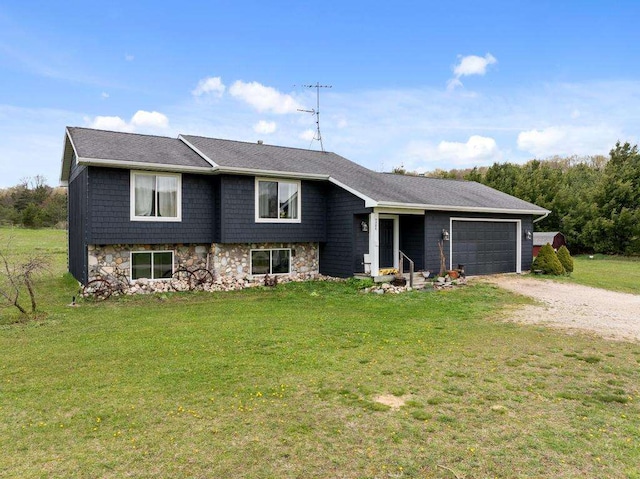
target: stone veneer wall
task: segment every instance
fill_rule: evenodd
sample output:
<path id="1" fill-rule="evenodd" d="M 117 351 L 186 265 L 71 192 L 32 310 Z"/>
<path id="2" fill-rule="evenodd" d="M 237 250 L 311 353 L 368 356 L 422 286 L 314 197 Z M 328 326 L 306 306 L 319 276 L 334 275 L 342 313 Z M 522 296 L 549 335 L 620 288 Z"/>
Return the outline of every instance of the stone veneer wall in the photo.
<path id="1" fill-rule="evenodd" d="M 137 244 L 131 245 L 128 244 L 124 245 L 88 245 L 88 257 L 89 279 L 92 279 L 100 269 L 108 273 L 113 273 L 117 267 L 130 278 L 130 252 L 158 251 L 174 251 L 174 269 L 182 267 L 206 267 L 207 254 L 210 246 L 209 244 L 175 244 L 143 245 Z"/>
<path id="2" fill-rule="evenodd" d="M 130 253 L 148 251 L 174 251 L 174 270 L 183 267 L 193 269 L 207 266 L 207 257 L 209 253 L 209 269 L 214 273 L 215 281 L 209 290 L 228 290 L 254 286 L 263 282 L 264 275 L 250 276 L 250 252 L 254 249 L 291 249 L 291 274 L 278 275 L 280 281 L 300 281 L 319 278 L 319 243 L 271 243 L 249 244 L 213 244 L 111 245 L 89 245 L 88 250 L 89 280 L 94 278 L 99 271 L 113 274 L 117 267 L 130 278 Z M 150 281 L 145 278 L 132 282 L 131 292 L 144 292 L 165 291 L 169 289 L 166 281 Z"/>
<path id="3" fill-rule="evenodd" d="M 309 279 L 319 274 L 319 250 L 318 243 L 271 243 L 249 244 L 229 244 L 213 243 L 212 248 L 212 265 L 219 276 L 239 280 L 250 278 L 250 251 L 256 249 L 291 249 L 290 266 L 291 274 L 277 276 L 288 276 L 292 279 Z M 258 277 L 261 281 L 264 274 Z"/>

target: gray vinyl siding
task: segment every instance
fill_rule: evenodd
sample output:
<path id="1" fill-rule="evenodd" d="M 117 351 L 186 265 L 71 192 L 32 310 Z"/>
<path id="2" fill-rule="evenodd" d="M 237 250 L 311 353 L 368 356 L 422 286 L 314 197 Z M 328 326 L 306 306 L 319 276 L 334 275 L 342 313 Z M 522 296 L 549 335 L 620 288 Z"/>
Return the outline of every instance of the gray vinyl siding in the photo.
<path id="1" fill-rule="evenodd" d="M 222 175 L 220 179 L 220 233 L 218 242 L 225 243 L 308 242 L 321 242 L 326 240 L 325 190 L 326 186 L 325 182 L 311 181 L 301 181 L 301 223 L 256 223 L 255 218 L 255 176 L 242 176 Z"/>
<path id="2" fill-rule="evenodd" d="M 356 251 L 354 236 L 354 215 L 367 214 L 370 210 L 365 208 L 363 200 L 334 185 L 328 185 L 326 191 L 326 199 L 327 235 L 326 242 L 320 244 L 320 273 L 331 276 L 342 277 L 349 277 L 353 275 L 355 266 L 362 260 L 360 256 L 364 251 Z M 362 249 L 361 240 L 357 249 Z"/>
<path id="3" fill-rule="evenodd" d="M 130 221 L 130 171 L 123 169 L 89 167 L 89 205 L 88 244 L 155 244 L 178 243 L 212 243 L 214 234 L 214 197 L 211 177 L 187 174 L 182 174 L 182 222 Z"/>
<path id="4" fill-rule="evenodd" d="M 471 218 L 488 218 L 521 220 L 522 234 L 519 240 L 521 241 L 521 268 L 523 272 L 531 269 L 533 240 L 527 240 L 524 236 L 524 232 L 528 230 L 532 232 L 532 215 L 526 215 L 491 214 L 459 212 L 441 212 L 427 211 L 425 217 L 425 269 L 438 273 L 440 266 L 440 256 L 437 242 L 441 240 L 442 229 L 450 230 L 450 217 Z M 444 241 L 444 251 L 446 259 L 446 267 L 449 268 L 449 243 Z"/>
<path id="5" fill-rule="evenodd" d="M 72 164 L 70 180 L 68 187 L 68 264 L 69 272 L 79 281 L 84 284 L 87 279 L 87 253 L 86 228 L 88 216 L 88 170 L 84 167 L 79 168 Z"/>
<path id="6" fill-rule="evenodd" d="M 413 261 L 416 271 L 424 269 L 424 265 L 425 225 L 424 216 L 412 215 L 407 215 L 399 217 L 400 225 L 400 250 Z M 406 259 L 403 267 L 404 271 L 408 271 L 409 267 L 409 263 Z"/>

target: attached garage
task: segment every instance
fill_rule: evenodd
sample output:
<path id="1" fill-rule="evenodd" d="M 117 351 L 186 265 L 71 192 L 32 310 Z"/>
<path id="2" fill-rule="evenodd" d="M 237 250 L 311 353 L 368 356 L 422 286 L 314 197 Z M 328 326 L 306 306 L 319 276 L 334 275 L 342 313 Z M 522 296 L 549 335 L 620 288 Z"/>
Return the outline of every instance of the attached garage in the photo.
<path id="1" fill-rule="evenodd" d="M 519 240 L 521 225 L 519 220 L 498 220 L 492 219 L 480 220 L 476 218 L 451 218 L 450 228 L 451 232 L 450 248 L 451 268 L 456 268 L 459 264 L 464 265 L 466 275 L 478 275 L 513 272 L 520 272 L 521 245 Z"/>

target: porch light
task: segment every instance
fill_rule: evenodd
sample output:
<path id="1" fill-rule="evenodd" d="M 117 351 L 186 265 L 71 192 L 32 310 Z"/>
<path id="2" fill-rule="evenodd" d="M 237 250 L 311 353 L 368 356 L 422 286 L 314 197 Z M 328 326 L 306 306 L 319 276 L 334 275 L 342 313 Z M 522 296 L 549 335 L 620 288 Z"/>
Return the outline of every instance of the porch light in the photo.
<path id="1" fill-rule="evenodd" d="M 530 230 L 526 230 L 525 233 L 525 237 L 527 240 L 531 240 L 532 238 L 532 232 Z"/>
<path id="2" fill-rule="evenodd" d="M 443 229 L 442 232 L 442 240 L 445 241 L 449 241 L 450 238 L 449 233 L 446 229 Z"/>
<path id="3" fill-rule="evenodd" d="M 366 221 L 361 221 L 360 227 L 362 232 L 368 232 L 368 225 Z"/>

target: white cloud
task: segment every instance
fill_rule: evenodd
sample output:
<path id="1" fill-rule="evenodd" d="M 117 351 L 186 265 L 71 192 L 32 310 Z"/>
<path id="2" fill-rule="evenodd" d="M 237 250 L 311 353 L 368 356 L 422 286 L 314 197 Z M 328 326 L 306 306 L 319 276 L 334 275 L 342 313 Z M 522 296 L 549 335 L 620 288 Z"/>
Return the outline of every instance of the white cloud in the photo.
<path id="1" fill-rule="evenodd" d="M 502 160 L 503 154 L 494 138 L 476 135 L 472 135 L 464 142 L 440 141 L 436 146 L 432 143 L 423 141 L 410 141 L 401 151 L 402 156 L 394 160 L 403 163 L 408 170 L 421 173 L 438 168 L 447 170 L 453 168 L 462 168 L 480 165 L 491 164 Z"/>
<path id="2" fill-rule="evenodd" d="M 517 138 L 517 145 L 520 150 L 528 152 L 539 158 L 544 158 L 556 155 L 584 155 L 605 154 L 618 139 L 629 139 L 629 135 L 626 135 L 611 125 L 602 124 L 598 125 L 584 125 L 578 126 L 572 125 L 554 126 L 539 130 L 534 129 L 520 132 Z M 638 141 L 631 137 L 630 142 Z"/>
<path id="3" fill-rule="evenodd" d="M 125 60 L 129 62 L 133 61 L 135 59 L 134 55 L 129 54 L 125 54 Z"/>
<path id="4" fill-rule="evenodd" d="M 142 110 L 138 110 L 133 116 L 130 123 L 135 127 L 139 127 L 157 129 L 163 129 L 168 127 L 168 120 L 167 116 L 161 113 L 154 111 L 150 112 Z"/>
<path id="5" fill-rule="evenodd" d="M 197 87 L 192 91 L 192 95 L 197 96 L 201 96 L 204 94 L 212 93 L 218 97 L 221 97 L 224 93 L 226 86 L 222 82 L 221 77 L 209 77 L 203 79 L 199 81 Z"/>
<path id="6" fill-rule="evenodd" d="M 488 66 L 497 63 L 497 59 L 488 52 L 484 57 L 473 55 L 464 56 L 459 56 L 459 63 L 453 67 L 454 77 L 447 82 L 447 88 L 450 90 L 463 86 L 460 78 L 464 76 L 477 75 L 484 76 L 486 73 Z"/>
<path id="7" fill-rule="evenodd" d="M 118 116 L 97 116 L 93 119 L 85 118 L 85 123 L 92 128 L 109 130 L 113 131 L 130 132 L 135 132 L 141 130 L 148 132 L 167 129 L 168 125 L 168 119 L 166 115 L 155 111 L 151 112 L 139 110 L 133 116 L 129 122 Z"/>
<path id="8" fill-rule="evenodd" d="M 496 141 L 490 137 L 485 137 L 477 135 L 472 135 L 466 143 L 442 141 L 438 144 L 437 150 L 441 157 L 448 158 L 455 163 L 466 163 L 490 159 L 494 159 L 498 156 L 499 152 Z"/>
<path id="9" fill-rule="evenodd" d="M 275 132 L 277 127 L 275 122 L 271 122 L 263 120 L 261 120 L 256 124 L 255 124 L 253 128 L 256 133 L 269 134 L 273 133 Z"/>
<path id="10" fill-rule="evenodd" d="M 565 138 L 566 134 L 560 127 L 550 127 L 542 130 L 535 130 L 523 131 L 518 134 L 517 141 L 517 145 L 520 150 L 528 151 L 536 155 L 545 154 L 545 152 L 553 151 L 561 142 Z"/>
<path id="11" fill-rule="evenodd" d="M 306 141 L 310 141 L 314 140 L 316 131 L 311 129 L 308 129 L 299 134 L 299 138 Z"/>
<path id="12" fill-rule="evenodd" d="M 110 95 L 106 92 L 102 92 L 101 94 L 101 98 L 105 99 L 109 98 Z"/>
<path id="13" fill-rule="evenodd" d="M 290 95 L 284 94 L 271 87 L 265 86 L 257 82 L 246 83 L 239 80 L 230 87 L 229 92 L 232 96 L 245 102 L 252 106 L 259 112 L 270 112 L 278 114 L 283 114 L 296 112 L 302 106 Z"/>
<path id="14" fill-rule="evenodd" d="M 91 120 L 88 117 L 86 120 L 88 123 L 90 128 L 101 129 L 113 131 L 132 132 L 134 131 L 134 127 L 121 118 L 117 116 L 98 116 Z"/>

